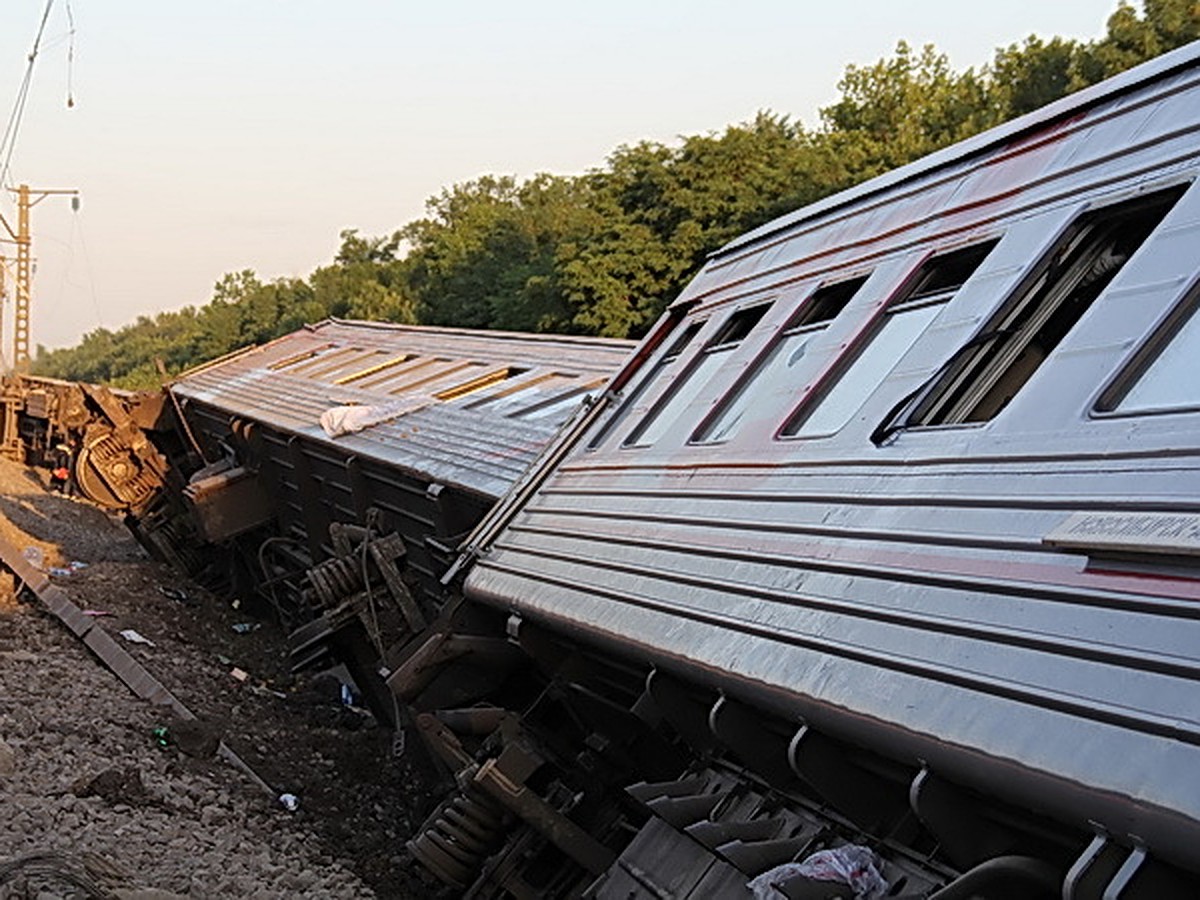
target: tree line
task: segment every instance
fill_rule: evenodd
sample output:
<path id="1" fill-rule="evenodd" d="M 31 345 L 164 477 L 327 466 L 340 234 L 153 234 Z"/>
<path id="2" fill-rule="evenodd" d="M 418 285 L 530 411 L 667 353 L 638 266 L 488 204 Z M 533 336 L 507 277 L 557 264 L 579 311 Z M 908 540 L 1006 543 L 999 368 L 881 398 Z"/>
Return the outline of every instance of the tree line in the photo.
<path id="1" fill-rule="evenodd" d="M 996 50 L 989 64 L 956 72 L 932 46 L 916 49 L 901 41 L 894 54 L 868 66 L 849 65 L 839 83 L 839 100 L 821 111 L 815 128 L 769 111 L 719 132 L 689 136 L 672 145 L 649 141 L 617 147 L 603 165 L 578 176 L 539 175 L 523 181 L 507 176 L 487 176 L 447 188 L 427 202 L 424 216 L 387 235 L 369 237 L 347 229 L 334 260 L 303 278 L 262 279 L 250 269 L 223 276 L 207 304 L 143 317 L 115 331 L 97 328 L 74 347 L 49 351 L 38 346 L 34 372 L 68 379 L 144 388 L 160 384 L 159 359 L 170 375 L 248 344 L 259 343 L 331 316 L 416 324 L 638 338 L 699 269 L 707 255 L 733 237 L 785 213 L 980 132 L 1200 37 L 1200 5 L 1192 0 L 1144 0 L 1140 10 L 1124 3 L 1109 17 L 1104 36 L 1091 42 L 1036 37 Z"/>

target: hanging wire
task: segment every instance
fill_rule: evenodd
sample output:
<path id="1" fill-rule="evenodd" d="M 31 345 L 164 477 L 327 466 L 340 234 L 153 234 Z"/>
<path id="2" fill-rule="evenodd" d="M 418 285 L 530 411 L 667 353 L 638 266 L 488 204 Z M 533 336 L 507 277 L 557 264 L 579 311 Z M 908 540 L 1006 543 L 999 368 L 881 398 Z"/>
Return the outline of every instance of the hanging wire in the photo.
<path id="1" fill-rule="evenodd" d="M 15 148 L 17 137 L 23 117 L 32 77 L 33 68 L 40 49 L 42 39 L 50 12 L 53 5 L 53 0 L 47 0 L 32 48 L 27 58 L 27 66 L 11 113 L 2 138 L 0 138 L 0 153 L 4 153 L 4 160 L 0 168 L 0 185 L 7 184 L 12 156 Z"/>
<path id="2" fill-rule="evenodd" d="M 77 238 L 83 257 L 86 279 L 95 318 L 97 325 L 102 328 L 106 326 L 98 299 L 95 280 L 95 276 L 81 220 L 76 209 L 75 214 L 72 218 L 71 237 L 71 245 L 72 259 L 75 240 Z"/>
<path id="3" fill-rule="evenodd" d="M 0 372 L 9 372 L 9 362 L 4 349 L 3 330 L 3 322 L 8 320 L 9 314 L 9 290 L 8 285 L 16 281 L 8 260 L 0 254 L 0 266 L 4 267 L 3 277 L 4 281 L 4 290 L 0 297 Z"/>
<path id="4" fill-rule="evenodd" d="M 73 93 L 73 66 L 75 50 L 75 25 L 70 0 L 66 0 L 65 8 L 68 24 L 67 84 L 67 93 L 66 104 L 67 108 L 73 108 L 75 104 Z"/>

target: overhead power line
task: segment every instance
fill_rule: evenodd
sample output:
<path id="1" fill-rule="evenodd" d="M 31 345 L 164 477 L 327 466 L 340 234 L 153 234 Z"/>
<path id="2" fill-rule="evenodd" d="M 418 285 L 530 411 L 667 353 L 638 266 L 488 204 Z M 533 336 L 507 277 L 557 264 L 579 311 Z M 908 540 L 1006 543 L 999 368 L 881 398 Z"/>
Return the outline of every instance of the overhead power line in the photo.
<path id="1" fill-rule="evenodd" d="M 0 185 L 7 184 L 11 162 L 24 112 L 31 82 L 33 70 L 39 51 L 49 16 L 54 0 L 47 0 L 31 50 L 27 58 L 27 66 L 3 135 L 0 139 L 0 154 L 3 154 L 3 162 L 0 166 Z"/>

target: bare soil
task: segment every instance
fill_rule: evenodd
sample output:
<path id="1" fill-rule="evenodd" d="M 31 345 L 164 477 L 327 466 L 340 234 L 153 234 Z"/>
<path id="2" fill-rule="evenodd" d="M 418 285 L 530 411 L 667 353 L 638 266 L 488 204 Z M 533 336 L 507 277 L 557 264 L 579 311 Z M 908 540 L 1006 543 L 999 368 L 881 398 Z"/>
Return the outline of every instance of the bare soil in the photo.
<path id="1" fill-rule="evenodd" d="M 433 897 L 443 893 L 405 854 L 404 844 L 429 810 L 433 793 L 429 774 L 404 751 L 404 743 L 365 712 L 345 707 L 335 677 L 296 678 L 287 673 L 282 636 L 272 623 L 252 619 L 235 599 L 214 597 L 147 557 L 119 522 L 85 503 L 48 492 L 38 472 L 0 462 L 0 535 L 21 548 L 37 547 L 43 566 L 67 570 L 72 562 L 87 564 L 53 578 L 80 608 L 105 614 L 98 619 L 111 635 L 132 628 L 153 644 L 125 644 L 128 650 L 201 720 L 197 726 L 171 721 L 166 710 L 139 700 L 26 592 L 14 596 L 0 588 L 0 897 L 114 896 L 135 897 Z M 270 794 L 248 777 L 209 754 L 221 738 L 270 786 Z M 284 792 L 296 795 L 300 808 L 290 813 L 277 799 Z M 100 887 L 101 895 L 79 886 L 81 877 Z M 232 627 L 244 623 L 258 627 L 243 635 Z M 166 747 L 153 733 L 166 726 Z"/>

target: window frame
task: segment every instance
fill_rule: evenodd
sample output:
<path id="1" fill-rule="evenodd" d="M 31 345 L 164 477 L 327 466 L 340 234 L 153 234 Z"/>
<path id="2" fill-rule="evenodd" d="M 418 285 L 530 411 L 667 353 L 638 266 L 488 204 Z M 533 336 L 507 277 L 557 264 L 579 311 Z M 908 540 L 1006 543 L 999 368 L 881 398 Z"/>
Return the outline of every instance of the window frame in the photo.
<path id="1" fill-rule="evenodd" d="M 831 325 L 860 292 L 874 273 L 872 269 L 867 271 L 857 270 L 841 277 L 828 278 L 817 281 L 812 289 L 804 293 L 786 322 L 757 355 L 745 371 L 692 431 L 687 443 L 698 446 L 718 446 L 735 438 L 734 434 L 713 438 L 708 436 L 726 413 L 737 404 L 743 395 L 768 368 L 786 342 L 797 335 L 823 333 Z M 837 306 L 831 314 L 823 315 L 822 304 L 826 298 L 821 297 L 822 292 L 831 292 L 856 282 L 857 286 Z"/>
<path id="2" fill-rule="evenodd" d="M 850 415 L 835 428 L 809 434 L 800 433 L 806 424 L 885 330 L 889 320 L 900 314 L 915 312 L 921 309 L 947 306 L 971 280 L 1002 240 L 1002 234 L 991 233 L 985 236 L 973 235 L 971 239 L 931 250 L 924 254 L 899 285 L 842 352 L 824 376 L 824 382 L 798 403 L 775 434 L 776 439 L 783 441 L 824 439 L 836 435 L 852 421 L 854 416 L 880 387 L 894 368 L 912 349 L 938 318 L 936 314 L 862 399 Z M 936 262 L 985 245 L 989 247 L 963 280 L 953 285 L 928 293 L 919 293 L 928 270 Z"/>
<path id="3" fill-rule="evenodd" d="M 1169 347 L 1185 325 L 1195 320 L 1200 324 L 1200 275 L 1192 279 L 1180 293 L 1179 298 L 1166 309 L 1150 329 L 1147 337 L 1141 341 L 1101 388 L 1089 410 L 1089 417 L 1100 420 L 1154 417 L 1200 412 L 1200 397 L 1193 403 L 1181 406 L 1131 409 L 1123 410 L 1119 408 L 1129 393 Z"/>
<path id="4" fill-rule="evenodd" d="M 1071 219 L 1053 235 L 1028 271 L 991 311 L 979 328 L 901 409 L 887 416 L 876 432 L 887 434 L 985 426 L 996 419 L 1036 376 L 1039 369 L 1084 318 L 1156 232 L 1185 194 L 1188 185 L 1176 183 L 1139 190 L 1134 196 L 1125 195 L 1082 205 Z M 1166 205 L 1162 215 L 1057 339 L 1043 358 L 1022 378 L 1007 401 L 988 416 L 978 419 L 970 418 L 1017 367 L 1018 362 L 1053 317 L 1067 307 L 1088 271 L 1075 271 L 1086 257 L 1070 260 L 1071 254 L 1084 251 L 1116 207 L 1127 207 L 1127 219 L 1138 215 L 1138 208 L 1156 206 L 1155 198 Z M 1005 330 L 1019 338 L 998 350 L 988 348 L 994 338 L 1005 339 Z M 1052 284 L 1046 280 L 1056 264 L 1069 261 L 1070 265 Z M 1074 273 L 1074 282 L 1064 290 L 1064 277 Z M 1094 266 L 1100 259 L 1092 256 L 1089 263 Z M 918 420 L 937 416 L 937 421 Z"/>
<path id="5" fill-rule="evenodd" d="M 660 436 L 646 442 L 643 437 L 667 411 L 683 389 L 689 385 L 710 358 L 730 354 L 742 346 L 764 319 L 777 300 L 777 294 L 773 293 L 740 304 L 721 322 L 715 334 L 688 359 L 686 364 L 673 381 L 644 413 L 642 418 L 620 442 L 621 449 L 644 449 L 657 443 Z M 738 318 L 759 311 L 743 333 L 734 340 L 729 340 L 729 334 L 739 325 Z M 664 354 L 660 368 L 679 358 L 695 338 L 694 333 L 687 344 L 673 360 Z M 711 315 L 704 323 L 712 322 Z"/>
<path id="6" fill-rule="evenodd" d="M 596 433 L 586 445 L 586 452 L 594 452 L 604 445 L 634 411 L 637 403 L 659 380 L 669 367 L 683 356 L 691 344 L 709 323 L 709 316 L 705 314 L 694 321 L 688 322 L 689 309 L 669 323 L 669 331 L 663 338 L 659 349 L 652 354 L 653 362 L 647 362 L 647 370 L 633 385 L 628 394 L 608 419 L 601 423 Z M 671 337 L 678 327 L 680 332 Z"/>

